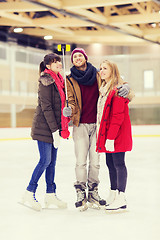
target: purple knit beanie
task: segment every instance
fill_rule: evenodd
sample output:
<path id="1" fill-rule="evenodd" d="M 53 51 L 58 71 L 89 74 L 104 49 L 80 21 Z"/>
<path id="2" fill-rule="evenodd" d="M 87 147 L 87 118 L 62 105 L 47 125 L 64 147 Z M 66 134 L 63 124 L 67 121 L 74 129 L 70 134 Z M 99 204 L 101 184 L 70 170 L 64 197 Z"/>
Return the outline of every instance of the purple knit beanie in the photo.
<path id="1" fill-rule="evenodd" d="M 84 49 L 82 48 L 76 48 L 72 51 L 71 56 L 71 60 L 73 64 L 73 54 L 77 52 L 79 52 L 83 54 L 87 62 L 88 58 L 88 57 Z"/>

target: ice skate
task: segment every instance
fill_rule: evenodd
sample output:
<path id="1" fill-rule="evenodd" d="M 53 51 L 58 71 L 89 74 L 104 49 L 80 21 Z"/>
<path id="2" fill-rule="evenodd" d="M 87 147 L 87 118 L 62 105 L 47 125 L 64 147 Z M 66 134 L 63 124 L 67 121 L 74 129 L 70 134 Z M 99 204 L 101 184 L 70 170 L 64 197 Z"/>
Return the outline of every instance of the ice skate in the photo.
<path id="1" fill-rule="evenodd" d="M 76 190 L 77 194 L 77 202 L 75 204 L 76 208 L 80 211 L 84 211 L 88 209 L 86 194 L 85 189 L 82 189 L 84 188 L 80 185 L 75 185 Z"/>
<path id="2" fill-rule="evenodd" d="M 31 192 L 27 190 L 26 190 L 20 202 L 19 203 L 25 206 L 34 209 L 32 210 L 41 211 L 42 209 L 41 204 L 37 201 L 35 197 L 35 193 Z"/>
<path id="3" fill-rule="evenodd" d="M 59 208 L 63 208 L 61 209 L 67 208 L 67 203 L 61 200 L 57 197 L 55 193 L 46 193 L 44 203 L 45 201 L 45 207 L 48 208 L 49 208 L 50 205 L 53 205 Z"/>
<path id="4" fill-rule="evenodd" d="M 125 194 L 123 192 L 119 192 L 116 196 L 115 200 L 108 206 L 106 206 L 106 212 L 123 212 L 127 210 L 127 203 L 125 198 Z"/>
<path id="5" fill-rule="evenodd" d="M 106 204 L 106 201 L 100 198 L 99 194 L 98 193 L 98 187 L 96 186 L 98 186 L 95 182 L 92 186 L 92 188 L 89 188 L 88 195 L 88 204 L 90 208 L 99 209 L 103 208 Z"/>
<path id="6" fill-rule="evenodd" d="M 116 197 L 117 191 L 118 190 L 111 190 L 110 188 L 109 194 L 106 200 L 106 206 L 110 205 L 111 204 L 112 204 Z"/>

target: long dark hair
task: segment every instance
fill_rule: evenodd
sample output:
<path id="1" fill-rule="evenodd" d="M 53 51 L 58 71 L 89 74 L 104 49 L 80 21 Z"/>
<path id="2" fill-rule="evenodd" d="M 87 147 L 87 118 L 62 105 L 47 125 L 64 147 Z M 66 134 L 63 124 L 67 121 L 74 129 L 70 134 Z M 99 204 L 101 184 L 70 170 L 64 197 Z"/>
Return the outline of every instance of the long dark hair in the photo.
<path id="1" fill-rule="evenodd" d="M 47 68 L 46 65 L 49 65 L 53 62 L 61 61 L 61 60 L 60 56 L 54 53 L 49 53 L 51 54 L 48 54 L 44 56 L 44 60 L 40 63 L 39 68 L 39 74 L 45 70 Z"/>

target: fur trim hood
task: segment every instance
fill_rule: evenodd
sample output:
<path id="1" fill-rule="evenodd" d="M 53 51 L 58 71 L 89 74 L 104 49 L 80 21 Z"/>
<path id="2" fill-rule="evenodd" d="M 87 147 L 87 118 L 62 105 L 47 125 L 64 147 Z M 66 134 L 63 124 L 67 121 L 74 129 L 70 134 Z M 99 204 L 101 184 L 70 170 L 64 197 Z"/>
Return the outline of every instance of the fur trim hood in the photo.
<path id="1" fill-rule="evenodd" d="M 55 81 L 50 74 L 42 72 L 41 71 L 40 77 L 38 81 L 42 83 L 44 86 L 48 86 L 54 83 Z"/>

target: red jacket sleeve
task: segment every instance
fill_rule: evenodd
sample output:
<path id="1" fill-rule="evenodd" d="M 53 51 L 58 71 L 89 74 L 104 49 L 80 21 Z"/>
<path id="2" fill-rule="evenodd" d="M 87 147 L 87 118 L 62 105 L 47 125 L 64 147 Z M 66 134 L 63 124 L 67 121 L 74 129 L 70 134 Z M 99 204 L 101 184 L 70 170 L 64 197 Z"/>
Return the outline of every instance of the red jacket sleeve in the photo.
<path id="1" fill-rule="evenodd" d="M 125 98 L 117 96 L 114 96 L 112 100 L 111 106 L 111 110 L 109 118 L 110 118 L 109 123 L 109 127 L 107 135 L 107 139 L 114 140 L 116 137 L 118 133 L 120 127 L 124 119 L 125 102 L 126 101 Z"/>

